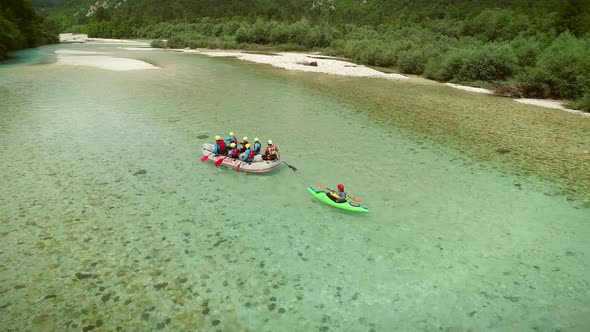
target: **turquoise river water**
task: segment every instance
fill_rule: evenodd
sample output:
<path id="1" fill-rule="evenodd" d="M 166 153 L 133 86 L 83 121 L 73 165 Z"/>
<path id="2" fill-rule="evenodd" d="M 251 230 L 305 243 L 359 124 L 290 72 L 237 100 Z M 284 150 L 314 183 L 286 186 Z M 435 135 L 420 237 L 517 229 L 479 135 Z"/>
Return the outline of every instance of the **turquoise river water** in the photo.
<path id="1" fill-rule="evenodd" d="M 536 186 L 516 186 L 512 177 L 457 157 L 451 151 L 421 143 L 401 131 L 375 122 L 363 108 L 353 107 L 309 88 L 299 76 L 289 79 L 257 65 L 190 54 L 159 51 L 126 51 L 111 45 L 56 45 L 23 52 L 21 61 L 0 67 L 0 319 L 3 331 L 519 331 L 588 331 L 590 327 L 590 210 L 575 207 L 563 197 L 546 195 Z M 281 150 L 284 161 L 298 168 L 297 172 L 285 167 L 258 176 L 199 162 L 201 144 L 231 131 L 241 136 L 272 139 Z M 122 71 L 55 65 L 54 49 L 105 51 L 154 63 L 160 70 Z M 318 183 L 333 187 L 342 182 L 349 193 L 362 199 L 371 212 L 361 215 L 341 211 L 316 201 L 305 188 Z"/>

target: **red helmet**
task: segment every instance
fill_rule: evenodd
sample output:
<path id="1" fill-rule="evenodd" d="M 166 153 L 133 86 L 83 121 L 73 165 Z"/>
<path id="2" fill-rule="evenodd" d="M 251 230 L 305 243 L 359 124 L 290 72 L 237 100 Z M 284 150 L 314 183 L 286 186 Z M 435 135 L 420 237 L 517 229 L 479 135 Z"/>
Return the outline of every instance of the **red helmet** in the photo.
<path id="1" fill-rule="evenodd" d="M 338 184 L 337 188 L 338 188 L 339 191 L 344 191 L 344 187 L 343 184 Z"/>

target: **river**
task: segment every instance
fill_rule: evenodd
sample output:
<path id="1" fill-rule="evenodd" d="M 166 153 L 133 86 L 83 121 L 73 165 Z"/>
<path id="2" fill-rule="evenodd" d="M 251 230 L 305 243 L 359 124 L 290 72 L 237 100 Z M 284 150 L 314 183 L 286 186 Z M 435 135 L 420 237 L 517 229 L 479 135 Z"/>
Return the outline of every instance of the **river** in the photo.
<path id="1" fill-rule="evenodd" d="M 503 172 L 457 156 L 452 150 L 424 143 L 391 124 L 376 121 L 368 110 L 306 84 L 305 74 L 279 75 L 261 65 L 176 52 L 123 50 L 114 45 L 53 45 L 24 52 L 20 62 L 0 67 L 0 240 L 0 314 L 6 331 L 126 330 L 261 331 L 585 331 L 590 325 L 590 280 L 588 273 L 590 254 L 590 212 L 557 195 L 546 195 L 541 184 L 529 185 Z M 201 144 L 232 131 L 240 137 L 272 139 L 281 151 L 283 160 L 297 168 L 296 172 L 285 166 L 265 174 L 249 174 L 201 162 Z M 144 60 L 161 68 L 152 70 L 116 71 L 80 66 L 55 65 L 54 49 L 107 52 L 117 56 Z M 340 211 L 315 200 L 305 188 L 318 182 L 332 188 L 342 182 L 349 193 L 361 199 L 371 212 L 361 215 Z"/>

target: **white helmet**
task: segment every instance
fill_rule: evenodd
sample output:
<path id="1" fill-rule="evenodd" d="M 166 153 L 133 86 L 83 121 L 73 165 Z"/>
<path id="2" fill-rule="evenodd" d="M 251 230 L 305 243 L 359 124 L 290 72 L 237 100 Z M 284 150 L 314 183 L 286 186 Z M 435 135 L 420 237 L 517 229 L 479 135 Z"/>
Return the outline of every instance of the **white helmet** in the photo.
<path id="1" fill-rule="evenodd" d="M 272 140 L 269 139 L 267 142 L 270 146 L 271 145 L 273 144 L 272 141 Z"/>

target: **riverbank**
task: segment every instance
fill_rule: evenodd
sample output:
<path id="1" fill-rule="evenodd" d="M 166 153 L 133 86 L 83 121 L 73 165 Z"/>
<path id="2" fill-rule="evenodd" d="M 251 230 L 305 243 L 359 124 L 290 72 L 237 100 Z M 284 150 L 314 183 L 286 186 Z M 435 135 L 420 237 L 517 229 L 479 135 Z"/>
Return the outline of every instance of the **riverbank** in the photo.
<path id="1" fill-rule="evenodd" d="M 414 80 L 414 77 L 393 73 L 388 73 L 338 58 L 323 55 L 319 52 L 311 53 L 287 52 L 256 52 L 236 50 L 187 49 L 163 49 L 171 51 L 205 55 L 212 57 L 233 57 L 245 61 L 271 65 L 280 68 L 294 71 L 311 72 L 343 76 L 392 79 L 403 80 Z M 159 50 L 151 47 L 147 43 L 129 40 L 119 39 L 90 38 L 84 34 L 76 34 L 66 33 L 60 35 L 60 41 L 64 43 L 90 43 L 123 45 L 122 49 L 134 51 Z M 563 101 L 527 98 L 514 99 L 514 101 L 537 106 L 562 110 L 590 118 L 590 113 L 563 107 Z M 492 90 L 449 83 L 443 84 L 458 89 L 479 93 L 494 94 Z M 417 78 L 421 81 L 429 81 L 435 84 L 439 82 L 427 80 L 423 78 Z"/>
<path id="2" fill-rule="evenodd" d="M 337 58 L 323 55 L 319 53 L 275 52 L 267 52 L 263 53 L 235 50 L 183 49 L 169 49 L 172 51 L 206 55 L 212 57 L 233 57 L 245 61 L 271 65 L 275 67 L 296 71 L 321 73 L 335 75 L 353 77 L 378 78 L 401 80 L 412 80 L 412 77 L 395 73 L 388 73 L 370 68 L 366 66 L 357 64 Z M 564 106 L 562 101 L 527 98 L 514 98 L 513 100 L 519 102 L 532 105 L 571 112 L 586 117 L 590 117 L 590 113 L 569 109 Z M 458 89 L 478 93 L 488 94 L 492 95 L 495 94 L 492 90 L 449 83 L 440 83 L 435 81 L 427 80 L 434 84 L 443 84 Z M 423 81 L 427 79 L 421 78 L 417 79 Z M 132 48 L 124 48 L 130 50 Z"/>

